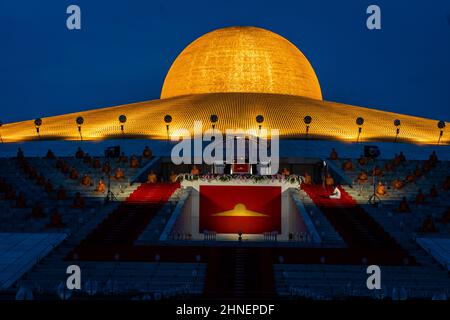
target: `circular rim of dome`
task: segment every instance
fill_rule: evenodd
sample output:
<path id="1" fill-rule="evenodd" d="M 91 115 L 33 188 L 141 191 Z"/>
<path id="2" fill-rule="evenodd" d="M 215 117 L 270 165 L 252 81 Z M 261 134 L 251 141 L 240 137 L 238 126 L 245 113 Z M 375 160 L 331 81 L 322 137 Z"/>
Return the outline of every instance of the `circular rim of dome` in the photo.
<path id="1" fill-rule="evenodd" d="M 305 97 L 322 101 L 322 94 L 319 82 L 312 65 L 306 57 L 297 47 L 284 37 L 266 29 L 248 26 L 234 26 L 214 30 L 203 35 L 192 42 L 180 53 L 172 64 L 165 78 L 161 93 L 161 99 L 187 95 L 213 93 L 256 93 L 281 94 Z"/>

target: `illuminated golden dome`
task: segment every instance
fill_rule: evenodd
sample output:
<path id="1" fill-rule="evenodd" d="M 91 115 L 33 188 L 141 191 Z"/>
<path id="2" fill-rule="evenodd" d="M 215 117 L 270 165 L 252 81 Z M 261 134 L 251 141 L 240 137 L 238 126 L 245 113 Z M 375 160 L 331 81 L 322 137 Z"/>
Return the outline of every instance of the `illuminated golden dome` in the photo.
<path id="1" fill-rule="evenodd" d="M 270 31 L 254 27 L 229 27 L 210 32 L 200 37 L 185 48 L 173 63 L 165 79 L 161 94 L 161 99 L 184 95 L 210 93 L 261 93 L 282 94 L 300 96 L 321 100 L 322 96 L 319 83 L 311 64 L 298 48 L 284 38 Z"/>

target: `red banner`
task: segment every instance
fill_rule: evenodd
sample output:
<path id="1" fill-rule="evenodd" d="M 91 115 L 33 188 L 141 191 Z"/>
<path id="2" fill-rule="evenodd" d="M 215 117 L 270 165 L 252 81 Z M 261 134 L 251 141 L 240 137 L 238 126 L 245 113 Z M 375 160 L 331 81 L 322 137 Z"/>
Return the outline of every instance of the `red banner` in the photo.
<path id="1" fill-rule="evenodd" d="M 233 164 L 232 167 L 233 173 L 236 174 L 245 174 L 250 173 L 250 165 L 248 164 Z"/>
<path id="2" fill-rule="evenodd" d="M 221 233 L 231 233 L 236 234 L 240 231 L 245 234 L 259 234 L 265 232 L 277 231 L 281 234 L 281 187 L 273 186 L 203 186 L 200 186 L 200 215 L 199 232 L 206 230 Z"/>

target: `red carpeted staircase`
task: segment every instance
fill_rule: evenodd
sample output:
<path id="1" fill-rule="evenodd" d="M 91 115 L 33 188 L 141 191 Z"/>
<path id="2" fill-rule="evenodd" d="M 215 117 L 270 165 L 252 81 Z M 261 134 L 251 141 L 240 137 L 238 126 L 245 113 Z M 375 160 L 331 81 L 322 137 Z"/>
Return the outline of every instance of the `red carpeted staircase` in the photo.
<path id="1" fill-rule="evenodd" d="M 160 211 L 162 207 L 168 200 L 173 193 L 179 186 L 179 184 L 165 183 L 158 183 L 156 184 L 143 184 L 136 189 L 127 199 L 102 222 L 81 243 L 80 246 L 101 245 L 118 245 L 123 246 L 132 245 L 155 215 Z"/>
<path id="2" fill-rule="evenodd" d="M 344 189 L 340 188 L 341 194 L 341 199 L 330 199 L 331 190 L 328 190 L 318 185 L 303 185 L 302 188 L 310 197 L 321 211 L 332 224 L 336 230 L 342 237 L 349 247 L 354 248 L 381 248 L 400 249 L 398 243 L 360 206 L 357 203 Z"/>

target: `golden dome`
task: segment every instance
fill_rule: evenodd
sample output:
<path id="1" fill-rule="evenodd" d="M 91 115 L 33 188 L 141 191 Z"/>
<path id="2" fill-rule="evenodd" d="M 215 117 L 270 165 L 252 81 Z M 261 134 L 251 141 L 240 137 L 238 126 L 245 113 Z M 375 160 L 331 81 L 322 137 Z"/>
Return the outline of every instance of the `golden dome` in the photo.
<path id="1" fill-rule="evenodd" d="M 322 100 L 321 89 L 316 75 L 310 63 L 300 50 L 287 40 L 279 35 L 264 29 L 253 27 L 229 27 L 210 32 L 202 36 L 187 46 L 175 60 L 166 76 L 161 93 L 161 99 L 184 95 L 210 93 L 265 93 L 293 95 Z"/>

